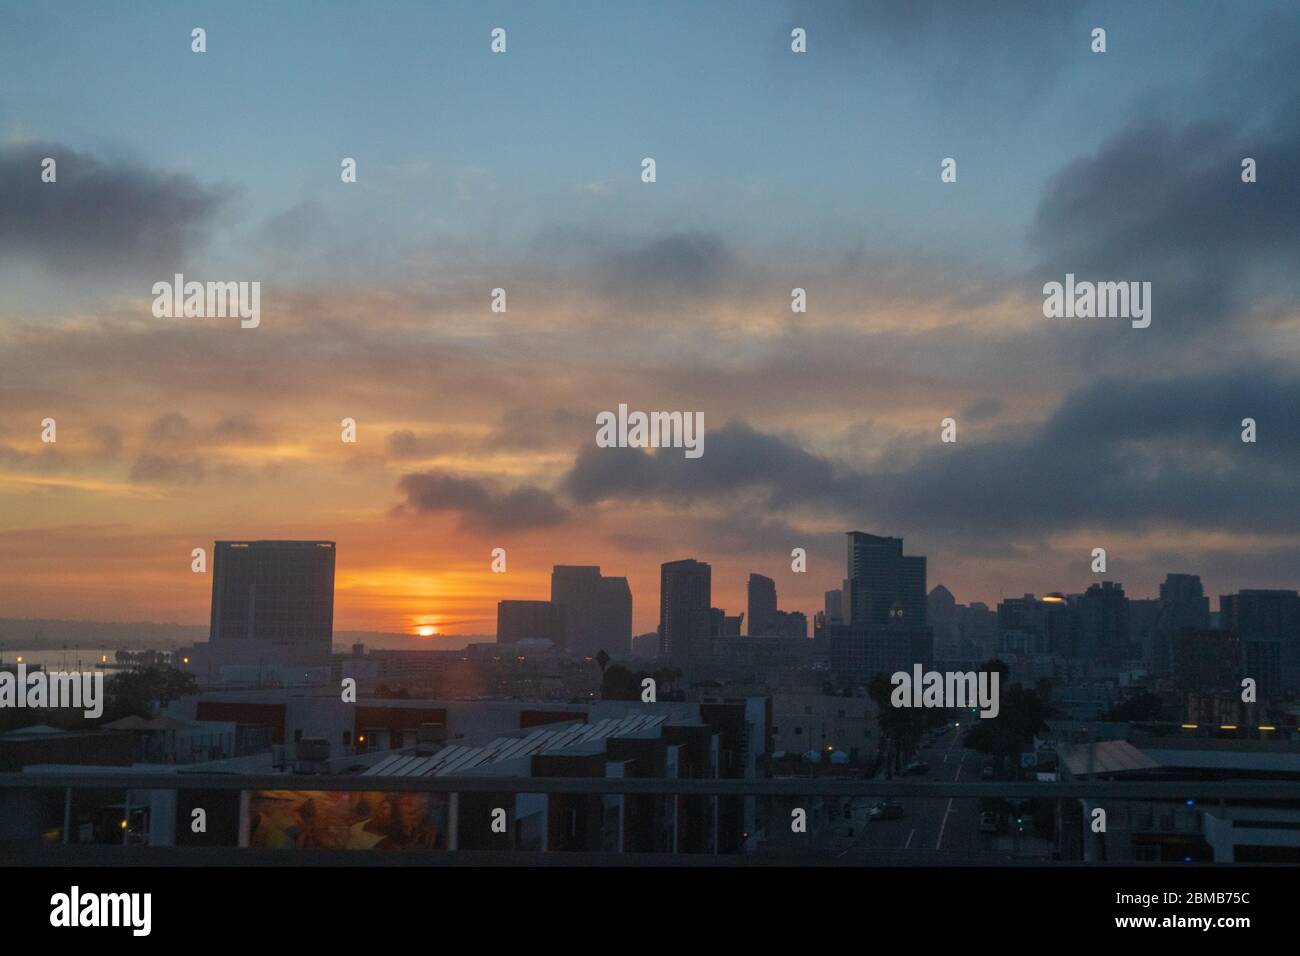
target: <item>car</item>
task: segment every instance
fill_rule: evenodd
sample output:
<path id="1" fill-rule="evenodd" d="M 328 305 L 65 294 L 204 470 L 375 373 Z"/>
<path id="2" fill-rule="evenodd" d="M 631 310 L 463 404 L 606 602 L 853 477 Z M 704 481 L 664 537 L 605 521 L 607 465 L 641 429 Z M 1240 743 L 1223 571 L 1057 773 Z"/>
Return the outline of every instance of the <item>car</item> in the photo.
<path id="1" fill-rule="evenodd" d="M 902 771 L 902 775 L 906 776 L 927 774 L 929 770 L 929 765 L 924 761 L 916 760 L 908 764 Z"/>
<path id="2" fill-rule="evenodd" d="M 872 822 L 901 818 L 905 814 L 902 805 L 892 801 L 881 801 L 867 810 L 867 819 Z"/>
<path id="3" fill-rule="evenodd" d="M 994 777 L 994 769 L 991 765 L 983 766 L 981 773 L 982 779 L 987 780 L 992 780 Z"/>
<path id="4" fill-rule="evenodd" d="M 995 833 L 999 831 L 998 819 L 995 813 L 987 811 L 981 814 L 980 819 L 979 828 L 981 832 L 990 833 Z"/>

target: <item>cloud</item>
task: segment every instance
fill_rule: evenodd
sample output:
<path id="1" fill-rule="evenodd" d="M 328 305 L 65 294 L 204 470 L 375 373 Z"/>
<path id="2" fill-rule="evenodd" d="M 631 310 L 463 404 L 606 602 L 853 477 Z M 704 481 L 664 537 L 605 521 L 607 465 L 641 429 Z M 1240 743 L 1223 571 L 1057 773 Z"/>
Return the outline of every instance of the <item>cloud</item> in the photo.
<path id="1" fill-rule="evenodd" d="M 1247 131 L 1227 121 L 1176 126 L 1158 117 L 1142 117 L 1105 141 L 1094 154 L 1069 163 L 1049 182 L 1029 237 L 1044 253 L 1034 281 L 1059 280 L 1069 271 L 1080 279 L 1152 281 L 1153 329 L 1175 332 L 1230 320 L 1245 302 L 1267 294 L 1297 302 L 1298 285 L 1294 265 L 1300 257 L 1300 186 L 1290 171 L 1300 166 L 1300 128 L 1295 127 L 1293 106 L 1278 112 L 1271 131 Z M 1246 156 L 1257 160 L 1258 182 L 1241 182 L 1241 162 Z"/>
<path id="2" fill-rule="evenodd" d="M 147 454 L 137 457 L 130 471 L 131 481 L 148 484 L 167 484 L 171 485 L 196 484 L 203 480 L 205 469 L 203 461 L 197 457 Z"/>
<path id="3" fill-rule="evenodd" d="M 1300 533 L 1300 514 L 1294 508 L 1295 470 L 1300 464 L 1300 378 L 1284 370 L 1252 367 L 1166 380 L 1097 382 L 1072 394 L 1044 421 L 996 439 L 939 444 L 937 434 L 891 450 L 870 469 L 846 469 L 803 449 L 793 439 L 762 433 L 741 422 L 731 422 L 707 436 L 705 456 L 692 462 L 662 450 L 655 454 L 625 449 L 587 449 L 562 482 L 565 490 L 580 502 L 652 500 L 681 506 L 703 501 L 729 511 L 741 497 L 775 511 L 803 508 L 832 513 L 847 524 L 869 523 L 878 528 L 930 533 L 937 541 L 1015 541 L 1082 528 L 1111 528 L 1132 531 L 1168 526 L 1272 534 Z M 1261 438 L 1253 445 L 1240 441 L 1241 419 L 1256 418 Z"/>
<path id="4" fill-rule="evenodd" d="M 578 502 L 591 503 L 607 499 L 632 497 L 674 501 L 730 494 L 749 487 L 767 490 L 773 504 L 808 501 L 838 484 L 830 464 L 783 438 L 761 433 L 743 422 L 733 421 L 707 434 L 704 456 L 687 460 L 678 449 L 660 449 L 652 453 L 630 448 L 585 448 L 562 483 L 565 490 Z"/>
<path id="5" fill-rule="evenodd" d="M 188 176 L 168 174 L 133 165 L 110 163 L 55 143 L 24 143 L 0 147 L 0 181 L 5 183 L 4 215 L 0 217 L 0 255 L 38 264 L 58 274 L 108 274 L 118 271 L 165 271 L 182 266 L 193 251 L 206 243 L 208 230 L 225 197 Z M 41 181 L 42 161 L 47 156 L 57 161 L 57 182 L 47 183 Z"/>
<path id="6" fill-rule="evenodd" d="M 399 481 L 399 488 L 406 498 L 405 506 L 418 513 L 453 512 L 458 514 L 463 529 L 484 531 L 524 531 L 562 524 L 568 517 L 568 512 L 549 491 L 533 487 L 523 487 L 501 491 L 492 482 L 452 475 L 444 472 L 429 471 L 404 475 Z"/>
<path id="7" fill-rule="evenodd" d="M 874 59 L 904 59 L 912 70 L 929 79 L 933 89 L 947 98 L 972 96 L 1017 104 L 1041 96 L 1068 62 L 1072 46 L 1087 54 L 1088 33 L 1077 31 L 1080 6 L 1045 3 L 1040 0 L 984 0 L 978 3 L 953 3 L 948 0 L 827 0 L 813 5 L 799 4 L 792 9 L 789 21 L 807 27 L 810 49 L 825 49 L 856 70 L 862 69 L 862 47 L 870 44 Z M 780 34 L 783 48 L 788 49 L 788 27 Z"/>
<path id="8" fill-rule="evenodd" d="M 736 269 L 735 258 L 721 237 L 710 233 L 693 231 L 668 235 L 603 255 L 596 263 L 596 286 L 598 292 L 611 298 L 631 300 L 639 302 L 676 298 L 700 298 L 720 294 Z"/>

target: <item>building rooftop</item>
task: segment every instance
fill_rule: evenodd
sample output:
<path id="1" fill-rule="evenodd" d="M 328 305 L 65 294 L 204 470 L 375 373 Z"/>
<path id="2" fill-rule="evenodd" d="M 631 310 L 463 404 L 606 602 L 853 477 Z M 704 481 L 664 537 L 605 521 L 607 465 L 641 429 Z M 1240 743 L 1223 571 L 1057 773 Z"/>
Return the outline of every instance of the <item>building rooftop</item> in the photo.
<path id="1" fill-rule="evenodd" d="M 447 745 L 431 756 L 406 752 L 390 755 L 364 771 L 365 776 L 438 776 L 464 773 L 477 768 L 535 754 L 579 750 L 592 743 L 614 737 L 638 736 L 663 724 L 667 716 L 662 714 L 635 714 L 620 718 L 606 718 L 591 724 L 568 722 L 546 726 L 518 734 L 500 736 L 483 746 Z"/>

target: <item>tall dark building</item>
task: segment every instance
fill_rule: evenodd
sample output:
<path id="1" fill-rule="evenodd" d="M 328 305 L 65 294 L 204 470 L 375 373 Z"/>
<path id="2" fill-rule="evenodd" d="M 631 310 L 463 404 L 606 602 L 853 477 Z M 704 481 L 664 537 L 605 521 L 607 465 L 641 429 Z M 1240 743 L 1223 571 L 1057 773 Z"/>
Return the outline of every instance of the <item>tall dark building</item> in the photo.
<path id="1" fill-rule="evenodd" d="M 1073 655 L 1076 639 L 1076 610 L 1060 594 L 1049 594 L 1040 599 L 1027 593 L 1023 598 L 1006 598 L 997 606 L 998 636 L 998 651 L 1002 653 L 1038 654 L 1064 656 Z"/>
<path id="2" fill-rule="evenodd" d="M 598 645 L 592 656 L 601 649 L 613 656 L 622 658 L 631 652 L 633 610 L 632 595 L 626 577 L 601 577 L 600 619 Z"/>
<path id="3" fill-rule="evenodd" d="M 1092 584 L 1076 601 L 1078 625 L 1075 643 L 1075 656 L 1109 667 L 1117 666 L 1126 659 L 1138 656 L 1136 650 L 1130 646 L 1131 628 L 1129 618 L 1129 602 L 1120 583 L 1106 581 L 1099 584 Z"/>
<path id="4" fill-rule="evenodd" d="M 774 579 L 752 572 L 748 579 L 748 634 L 752 636 L 770 636 L 775 634 L 777 614 L 777 597 Z"/>
<path id="5" fill-rule="evenodd" d="M 904 556 L 902 538 L 883 537 L 857 531 L 848 533 L 848 558 L 847 563 L 849 592 L 846 596 L 848 624 L 879 627 L 900 621 L 907 627 L 924 628 L 927 624 L 926 589 L 926 559 L 922 556 Z"/>
<path id="6" fill-rule="evenodd" d="M 630 653 L 632 622 L 632 597 L 626 578 L 602 576 L 599 566 L 570 566 L 556 565 L 553 569 L 551 583 L 551 602 L 566 608 L 565 645 L 569 654 L 580 657 L 595 656 L 601 649 L 616 657 Z"/>
<path id="7" fill-rule="evenodd" d="M 565 648 L 566 608 L 548 601 L 503 600 L 498 603 L 497 632 L 497 643 L 502 644 L 516 643 L 523 640 L 538 639 L 550 640 L 556 648 Z"/>
<path id="8" fill-rule="evenodd" d="M 240 641 L 274 646 L 284 660 L 298 662 L 327 662 L 332 650 L 333 592 L 335 568 L 335 543 L 331 541 L 258 541 L 217 541 L 214 548 L 210 640 L 216 653 L 235 648 Z"/>
<path id="9" fill-rule="evenodd" d="M 1261 590 L 1250 589 L 1220 597 L 1221 627 L 1236 633 L 1241 643 L 1243 662 L 1243 676 L 1254 678 L 1262 695 L 1275 697 L 1282 693 L 1300 689 L 1300 594 L 1293 590 Z"/>
<path id="10" fill-rule="evenodd" d="M 1176 636 L 1185 628 L 1200 630 L 1208 629 L 1210 624 L 1209 598 L 1205 596 L 1200 578 L 1196 575 L 1170 573 L 1161 585 L 1158 611 L 1150 629 L 1150 656 L 1154 674 L 1163 675 L 1171 671 Z"/>
<path id="11" fill-rule="evenodd" d="M 659 628 L 661 657 L 671 665 L 687 671 L 693 659 L 708 654 L 713 618 L 711 607 L 711 566 L 690 558 L 661 564 L 660 621 Z"/>
<path id="12" fill-rule="evenodd" d="M 599 566 L 573 566 L 555 565 L 553 569 L 551 579 L 551 603 L 565 608 L 565 637 L 563 645 L 572 655 L 585 656 L 595 652 L 588 649 L 598 641 L 600 623 L 601 575 Z"/>
<path id="13" fill-rule="evenodd" d="M 926 557 L 902 555 L 903 540 L 858 532 L 848 532 L 847 579 L 844 596 L 848 622 L 842 625 L 828 625 L 832 669 L 840 678 L 864 681 L 877 674 L 890 674 L 899 670 L 910 670 L 914 664 L 929 665 L 933 659 L 933 635 L 927 621 Z"/>

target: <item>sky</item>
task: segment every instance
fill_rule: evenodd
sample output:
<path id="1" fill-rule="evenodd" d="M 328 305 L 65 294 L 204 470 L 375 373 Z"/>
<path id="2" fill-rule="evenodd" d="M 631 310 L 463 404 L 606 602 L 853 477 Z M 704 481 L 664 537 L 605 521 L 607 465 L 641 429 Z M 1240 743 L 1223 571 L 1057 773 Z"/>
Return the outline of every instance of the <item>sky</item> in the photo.
<path id="1" fill-rule="evenodd" d="M 898 536 L 962 602 L 1087 587 L 1093 548 L 1107 549 L 1107 578 L 1146 598 L 1168 572 L 1200 573 L 1212 597 L 1244 587 L 1300 587 L 1300 228 L 1300 8 L 1290 2 L 860 2 L 132 3 L 0 3 L 0 615 L 204 623 L 212 583 L 189 569 L 191 549 L 234 537 L 337 540 L 336 628 L 491 634 L 498 599 L 546 599 L 552 564 L 596 564 L 631 581 L 637 633 L 657 625 L 659 563 L 691 556 L 713 564 L 714 605 L 741 612 L 750 571 L 775 578 L 781 607 L 812 614 L 843 577 L 847 529 Z M 619 407 L 704 413 L 705 455 L 595 447 L 596 414 Z M 188 279 L 260 281 L 262 321 L 154 318 L 151 287 L 179 272 Z M 1065 277 L 1152 283 L 1152 322 L 1044 318 L 1042 285 Z M 807 289 L 808 312 L 791 312 L 792 288 Z M 42 158 L 57 159 L 57 182 L 41 182 Z M 490 52 L 493 28 L 507 30 L 507 52 Z M 790 570 L 794 547 L 807 549 L 807 573 Z M 1242 158 L 1257 160 L 1257 182 L 1241 182 Z M 940 442 L 941 420 L 957 421 L 957 442 Z M 807 30 L 807 53 L 791 52 L 793 28 Z M 206 29 L 207 52 L 191 52 L 192 28 Z M 357 160 L 357 182 L 340 181 L 343 158 Z M 339 440 L 346 417 L 358 422 L 356 444 Z M 1258 441 L 1240 441 L 1244 417 L 1256 419 Z M 957 182 L 941 182 L 940 162 L 956 159 Z M 44 418 L 57 421 L 57 443 L 40 441 Z M 1106 29 L 1106 53 L 1091 52 L 1093 28 Z M 641 181 L 642 158 L 656 159 L 656 182 Z M 507 572 L 490 571 L 496 547 L 507 549 Z M 489 309 L 496 287 L 507 290 L 507 312 Z"/>

